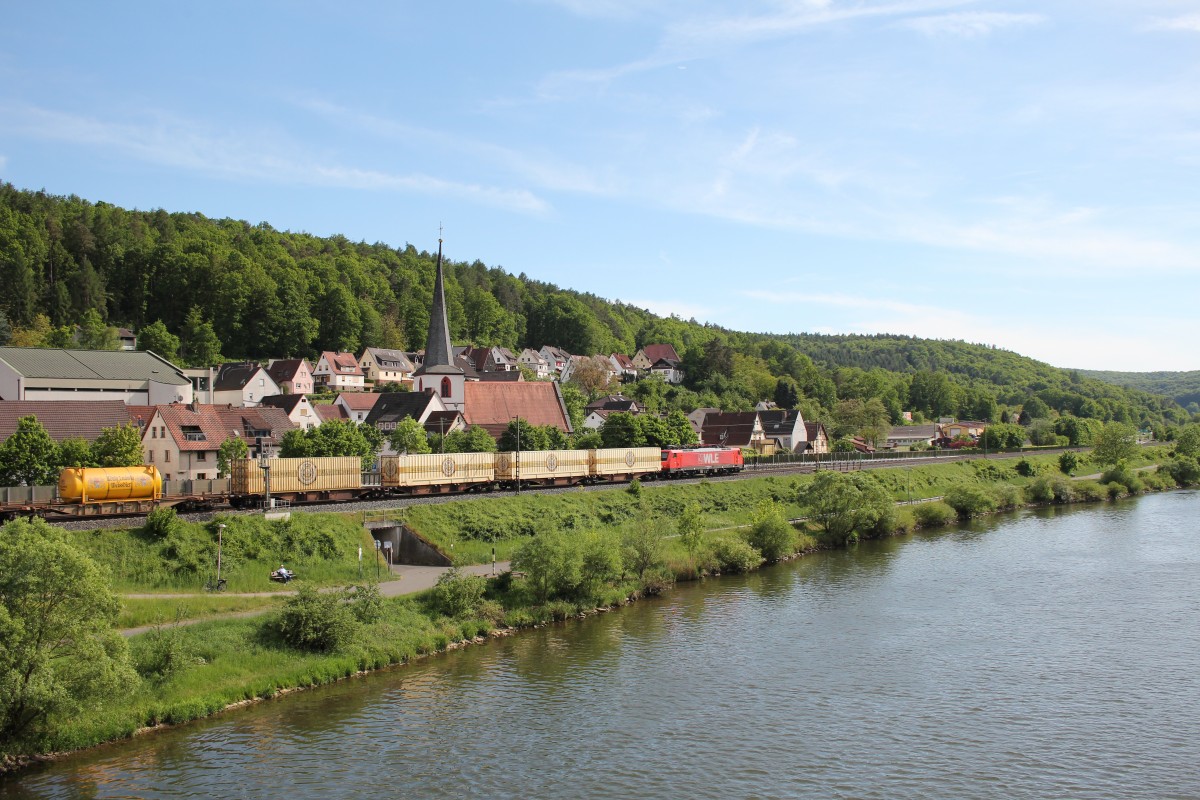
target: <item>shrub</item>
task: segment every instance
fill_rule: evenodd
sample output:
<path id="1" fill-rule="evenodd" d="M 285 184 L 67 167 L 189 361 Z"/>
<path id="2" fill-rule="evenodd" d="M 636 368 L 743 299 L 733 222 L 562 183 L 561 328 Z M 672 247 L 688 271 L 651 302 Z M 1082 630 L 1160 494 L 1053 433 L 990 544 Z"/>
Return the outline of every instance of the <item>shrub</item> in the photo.
<path id="1" fill-rule="evenodd" d="M 358 621 L 350 607 L 344 601 L 344 595 L 340 593 L 319 593 L 309 585 L 300 588 L 297 595 L 288 600 L 275 624 L 284 641 L 295 648 L 316 652 L 330 652 L 341 650 L 353 640 L 358 628 Z"/>
<path id="2" fill-rule="evenodd" d="M 166 540 L 170 534 L 178 529 L 180 524 L 175 509 L 170 507 L 160 507 L 150 511 L 142 528 L 144 533 L 157 540 Z"/>
<path id="3" fill-rule="evenodd" d="M 1105 471 L 1099 480 L 1103 484 L 1118 483 L 1123 485 L 1130 494 L 1138 494 L 1145 490 L 1144 483 L 1135 471 L 1130 469 L 1123 463 L 1119 464 Z"/>
<path id="4" fill-rule="evenodd" d="M 674 577 L 672 573 L 664 567 L 658 567 L 646 573 L 642 579 L 642 591 L 645 596 L 654 596 L 659 595 L 668 590 L 674 583 Z"/>
<path id="5" fill-rule="evenodd" d="M 957 511 L 945 503 L 940 501 L 917 504 L 911 510 L 918 525 L 923 528 L 941 527 L 949 524 L 957 518 Z"/>
<path id="6" fill-rule="evenodd" d="M 1017 462 L 1014 468 L 1017 473 L 1024 477 L 1034 477 L 1042 471 L 1038 465 L 1024 458 Z"/>
<path id="7" fill-rule="evenodd" d="M 382 618 L 383 612 L 383 602 L 381 593 L 377 584 L 367 584 L 352 586 L 345 595 L 355 618 L 363 624 L 374 624 Z"/>
<path id="8" fill-rule="evenodd" d="M 1067 451 L 1060 455 L 1058 461 L 1060 471 L 1066 475 L 1071 475 L 1079 465 L 1080 460 L 1077 454 L 1071 451 Z"/>
<path id="9" fill-rule="evenodd" d="M 955 487 L 947 492 L 943 499 L 945 503 L 956 511 L 961 518 L 969 518 L 994 511 L 997 507 L 996 499 L 985 489 L 981 487 L 968 485 Z"/>
<path id="10" fill-rule="evenodd" d="M 144 635 L 135 639 L 132 649 L 133 665 L 139 675 L 149 680 L 162 682 L 196 664 L 196 653 L 182 627 L 178 625 L 156 625 Z"/>
<path id="11" fill-rule="evenodd" d="M 630 483 L 626 490 L 632 497 L 639 497 L 641 493 L 642 487 L 641 482 L 638 478 L 634 478 Z"/>
<path id="12" fill-rule="evenodd" d="M 648 571 L 664 565 L 664 540 L 666 535 L 665 522 L 661 517 L 647 520 L 639 520 L 626 525 L 622 534 L 622 558 L 625 569 L 643 579 Z"/>
<path id="13" fill-rule="evenodd" d="M 455 566 L 441 575 L 431 593 L 432 605 L 437 612 L 452 618 L 461 618 L 474 615 L 482 602 L 486 588 L 486 578 L 465 574 Z"/>
<path id="14" fill-rule="evenodd" d="M 763 562 L 762 554 L 754 548 L 742 538 L 733 536 L 723 536 L 716 539 L 712 544 L 712 554 L 721 572 L 732 573 L 740 573 L 750 571 Z"/>
<path id="15" fill-rule="evenodd" d="M 1024 504 L 1024 495 L 1020 488 L 1011 484 L 1004 483 L 992 487 L 992 493 L 999 509 L 1008 510 L 1020 507 Z"/>
<path id="16" fill-rule="evenodd" d="M 776 562 L 795 553 L 795 532 L 791 525 L 785 518 L 779 506 L 774 503 L 762 503 L 755 512 L 752 524 L 747 535 L 747 542 L 758 551 L 767 562 Z"/>
<path id="17" fill-rule="evenodd" d="M 1072 482 L 1061 476 L 1039 476 L 1026 490 L 1026 495 L 1030 502 L 1039 503 L 1068 503 L 1074 499 L 1074 491 Z"/>
<path id="18" fill-rule="evenodd" d="M 1074 484 L 1075 495 L 1077 500 L 1085 502 L 1092 502 L 1105 499 L 1108 495 L 1106 488 L 1097 482 L 1093 481 L 1076 481 Z"/>
<path id="19" fill-rule="evenodd" d="M 1115 482 L 1111 482 L 1105 485 L 1109 499 L 1114 500 L 1118 499 L 1128 493 L 1127 488 L 1122 484 Z"/>

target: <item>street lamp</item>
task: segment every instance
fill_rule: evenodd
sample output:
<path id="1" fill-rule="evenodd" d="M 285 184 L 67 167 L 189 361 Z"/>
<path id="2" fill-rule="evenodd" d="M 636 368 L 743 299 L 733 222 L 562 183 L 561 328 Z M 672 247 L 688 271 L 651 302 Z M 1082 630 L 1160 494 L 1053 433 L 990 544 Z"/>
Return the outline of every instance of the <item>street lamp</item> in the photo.
<path id="1" fill-rule="evenodd" d="M 516 451 L 514 455 L 514 471 L 516 479 L 516 493 L 520 494 L 520 419 L 517 415 L 514 419 L 516 427 Z"/>

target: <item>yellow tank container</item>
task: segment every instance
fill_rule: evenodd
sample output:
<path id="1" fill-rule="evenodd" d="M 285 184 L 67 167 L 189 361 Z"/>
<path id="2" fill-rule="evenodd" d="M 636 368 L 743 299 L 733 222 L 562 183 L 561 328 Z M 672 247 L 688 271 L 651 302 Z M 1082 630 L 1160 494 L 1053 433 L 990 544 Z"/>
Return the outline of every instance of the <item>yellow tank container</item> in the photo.
<path id="1" fill-rule="evenodd" d="M 156 467 L 149 465 L 132 467 L 92 468 L 66 468 L 61 471 L 59 481 L 59 495 L 63 501 L 84 503 L 135 500 L 159 500 L 162 496 L 162 478 Z"/>

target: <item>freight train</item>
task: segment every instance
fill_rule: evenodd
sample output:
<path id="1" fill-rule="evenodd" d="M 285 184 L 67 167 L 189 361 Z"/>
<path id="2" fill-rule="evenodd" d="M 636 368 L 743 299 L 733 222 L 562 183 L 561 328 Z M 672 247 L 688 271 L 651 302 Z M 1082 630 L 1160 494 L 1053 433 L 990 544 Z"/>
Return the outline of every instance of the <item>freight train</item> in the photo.
<path id="1" fill-rule="evenodd" d="M 240 459 L 231 462 L 228 490 L 182 494 L 166 490 L 160 472 L 152 465 L 122 468 L 67 468 L 61 472 L 56 497 L 39 499 L 34 492 L 28 499 L 0 498 L 0 517 L 8 519 L 18 516 L 109 516 L 143 514 L 163 505 L 189 510 L 255 507 L 270 499 L 292 503 L 331 502 L 404 496 L 579 485 L 729 474 L 745 468 L 740 449 L 716 447 L 642 448 L 402 455 L 381 456 L 378 472 L 363 473 L 358 457 Z"/>

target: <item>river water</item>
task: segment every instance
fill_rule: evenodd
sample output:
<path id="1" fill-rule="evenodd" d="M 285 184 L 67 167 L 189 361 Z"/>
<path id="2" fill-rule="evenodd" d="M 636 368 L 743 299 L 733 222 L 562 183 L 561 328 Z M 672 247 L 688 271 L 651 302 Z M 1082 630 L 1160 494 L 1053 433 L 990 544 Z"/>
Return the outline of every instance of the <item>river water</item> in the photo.
<path id="1" fill-rule="evenodd" d="M 1200 798 L 1200 492 L 1174 492 L 1116 504 L 1014 514 L 948 531 L 865 544 L 849 551 L 822 554 L 746 576 L 682 586 L 663 599 L 441 655 L 397 670 L 282 699 L 142 739 L 101 748 L 0 783 L 0 797 L 111 798 L 245 797 L 580 798 L 684 797 L 707 798 Z"/>

